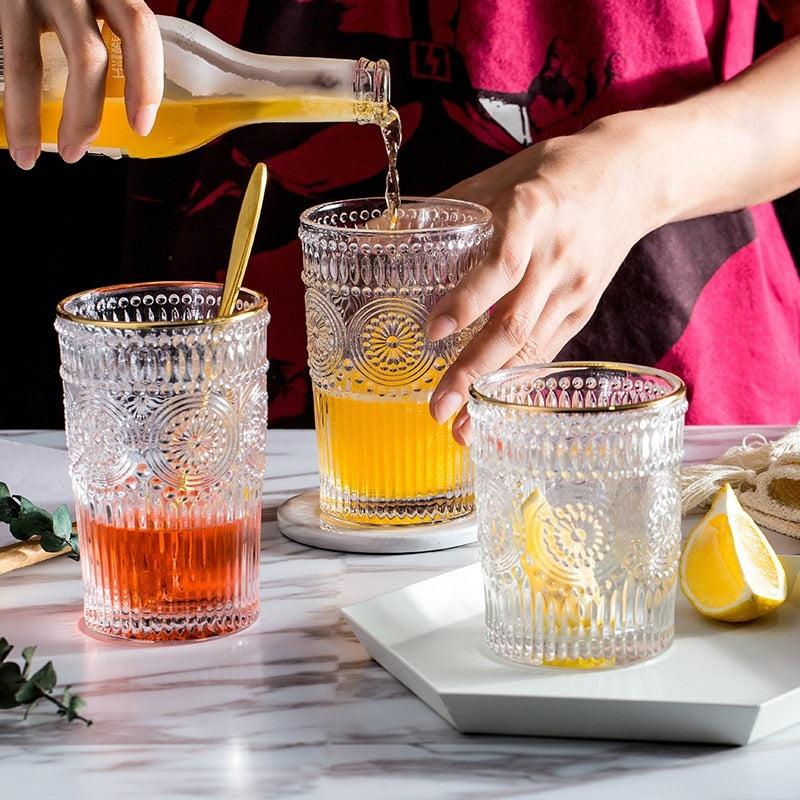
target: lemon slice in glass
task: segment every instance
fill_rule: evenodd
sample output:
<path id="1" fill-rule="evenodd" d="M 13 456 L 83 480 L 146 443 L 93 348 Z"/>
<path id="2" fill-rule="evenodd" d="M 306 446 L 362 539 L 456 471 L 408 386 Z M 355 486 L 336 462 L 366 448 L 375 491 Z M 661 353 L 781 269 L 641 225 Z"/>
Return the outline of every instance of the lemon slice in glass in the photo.
<path id="1" fill-rule="evenodd" d="M 552 508 L 541 491 L 537 489 L 522 503 L 522 511 L 525 528 L 525 552 L 533 565 L 550 579 L 566 587 L 580 587 L 591 593 L 598 591 L 594 573 L 594 560 L 587 546 L 587 532 L 561 510 L 559 514 Z"/>
<path id="2" fill-rule="evenodd" d="M 726 483 L 716 494 L 709 510 L 687 536 L 682 549 L 680 564 L 680 582 L 683 593 L 694 608 L 707 617 L 730 622 L 744 622 L 764 615 L 781 605 L 787 597 L 787 582 L 784 568 L 773 548 L 753 519 L 742 507 L 731 486 Z"/>
<path id="3" fill-rule="evenodd" d="M 561 509 L 553 509 L 540 490 L 536 489 L 523 503 L 522 510 L 525 527 L 525 547 L 519 565 L 527 576 L 534 605 L 541 601 L 552 615 L 554 627 L 568 629 L 589 628 L 592 623 L 594 608 L 593 601 L 599 597 L 599 588 L 594 575 L 594 560 L 586 546 L 586 531 L 575 524 L 573 519 Z"/>

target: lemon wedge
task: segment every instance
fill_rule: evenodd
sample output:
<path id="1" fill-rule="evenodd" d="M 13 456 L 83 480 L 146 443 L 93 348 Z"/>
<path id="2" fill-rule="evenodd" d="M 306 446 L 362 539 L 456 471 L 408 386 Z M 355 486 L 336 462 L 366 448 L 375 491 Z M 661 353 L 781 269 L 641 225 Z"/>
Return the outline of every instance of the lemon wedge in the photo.
<path id="1" fill-rule="evenodd" d="M 755 522 L 743 508 L 730 485 L 726 483 L 716 494 L 709 510 L 688 535 L 682 549 L 680 564 L 680 586 L 686 598 L 696 610 L 707 617 L 730 622 L 744 622 L 763 616 L 781 605 L 787 597 L 787 582 L 784 568 L 771 545 Z"/>
<path id="2" fill-rule="evenodd" d="M 591 593 L 598 591 L 594 575 L 594 560 L 586 546 L 587 532 L 575 525 L 574 520 L 555 512 L 539 489 L 535 489 L 522 504 L 522 511 L 525 528 L 525 553 L 530 557 L 530 562 L 549 579 L 567 587 L 580 587 Z"/>
<path id="3" fill-rule="evenodd" d="M 595 576 L 595 560 L 587 540 L 599 534 L 590 521 L 582 520 L 586 507 L 553 508 L 540 490 L 536 488 L 522 504 L 524 546 L 519 565 L 527 580 L 527 589 L 530 593 L 530 606 L 541 610 L 543 627 L 547 637 L 563 646 L 571 643 L 575 655 L 561 654 L 559 645 L 555 648 L 557 652 L 544 658 L 543 663 L 553 666 L 580 668 L 594 668 L 615 663 L 616 657 L 577 655 L 577 643 L 603 629 L 603 620 L 596 618 L 596 604 L 600 591 Z"/>

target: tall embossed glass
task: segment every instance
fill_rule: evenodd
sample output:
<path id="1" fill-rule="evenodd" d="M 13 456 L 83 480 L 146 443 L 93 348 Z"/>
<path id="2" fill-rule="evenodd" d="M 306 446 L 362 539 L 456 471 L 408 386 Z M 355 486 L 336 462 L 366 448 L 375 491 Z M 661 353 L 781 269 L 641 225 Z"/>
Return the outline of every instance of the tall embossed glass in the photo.
<path id="1" fill-rule="evenodd" d="M 427 407 L 433 389 L 461 349 L 485 322 L 485 317 L 447 339 L 433 343 L 423 334 L 426 318 L 435 301 L 454 286 L 484 255 L 492 230 L 491 214 L 484 206 L 440 198 L 404 198 L 396 224 L 390 226 L 383 197 L 334 202 L 310 208 L 301 215 L 299 235 L 302 244 L 309 364 L 313 386 L 320 475 L 320 511 L 335 520 L 372 525 L 412 525 L 452 520 L 474 511 L 473 475 L 468 450 L 453 441 L 450 423 L 439 426 L 432 418 Z"/>
<path id="2" fill-rule="evenodd" d="M 267 300 L 257 292 L 241 289 L 232 316 L 216 318 L 222 291 L 221 284 L 168 282 L 108 286 L 74 295 L 58 303 L 55 324 L 59 339 L 70 474 L 75 495 L 84 593 L 84 620 L 89 630 L 117 637 L 151 641 L 195 639 L 234 632 L 251 624 L 258 617 L 261 508 L 267 425 Z"/>
<path id="3" fill-rule="evenodd" d="M 475 464 L 478 535 L 484 586 L 487 643 L 499 656 L 524 664 L 590 668 L 629 664 L 650 658 L 670 647 L 673 640 L 681 529 L 680 476 L 686 403 L 684 382 L 670 373 L 635 365 L 587 362 L 532 365 L 506 369 L 478 378 L 471 388 L 468 406 L 473 428 L 472 456 Z"/>

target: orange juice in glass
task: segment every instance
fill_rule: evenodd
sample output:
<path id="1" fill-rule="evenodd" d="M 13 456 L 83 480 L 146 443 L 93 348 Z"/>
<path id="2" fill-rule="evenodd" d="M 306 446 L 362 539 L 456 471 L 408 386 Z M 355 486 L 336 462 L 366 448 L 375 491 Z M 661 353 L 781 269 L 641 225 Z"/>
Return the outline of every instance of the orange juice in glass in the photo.
<path id="1" fill-rule="evenodd" d="M 320 475 L 320 512 L 338 521 L 379 526 L 425 524 L 452 520 L 474 511 L 473 477 L 468 451 L 453 441 L 449 424 L 439 426 L 431 417 L 427 405 L 438 380 L 485 319 L 440 342 L 429 342 L 424 335 L 425 320 L 436 299 L 458 283 L 483 255 L 492 232 L 491 214 L 483 206 L 440 198 L 403 198 L 396 225 L 381 224 L 387 212 L 384 197 L 333 202 L 309 209 L 301 215 L 300 238 L 303 247 L 309 365 L 312 378 Z"/>

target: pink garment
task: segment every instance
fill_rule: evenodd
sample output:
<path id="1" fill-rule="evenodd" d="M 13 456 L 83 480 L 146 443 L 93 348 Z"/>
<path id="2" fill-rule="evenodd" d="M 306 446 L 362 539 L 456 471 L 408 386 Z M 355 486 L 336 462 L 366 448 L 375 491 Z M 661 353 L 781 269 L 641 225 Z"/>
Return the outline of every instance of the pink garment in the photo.
<path id="1" fill-rule="evenodd" d="M 797 424 L 800 419 L 797 400 L 800 395 L 800 308 L 797 271 L 785 246 L 772 206 L 766 205 L 751 209 L 760 236 L 733 255 L 706 284 L 695 304 L 690 321 L 680 338 L 656 366 L 682 376 L 687 385 L 690 404 L 687 419 L 688 424 Z"/>
<path id="2" fill-rule="evenodd" d="M 541 139 L 578 130 L 597 118 L 621 110 L 671 102 L 708 87 L 741 71 L 751 62 L 758 0 L 461 0 L 286 0 L 276 5 L 253 0 L 212 0 L 188 5 L 213 32 L 249 50 L 296 55 L 387 58 L 392 69 L 392 102 L 400 111 L 405 133 L 400 155 L 401 191 L 408 195 L 437 193 Z M 637 244 L 623 263 L 587 325 L 558 356 L 657 365 L 681 375 L 689 387 L 689 423 L 795 424 L 800 418 L 800 280 L 770 205 L 663 226 Z M 376 130 L 345 125 L 252 126 L 232 132 L 197 153 L 169 164 L 131 163 L 135 194 L 127 212 L 131 264 L 148 264 L 159 275 L 218 278 L 224 266 L 241 195 L 255 161 L 266 160 L 272 175 L 263 214 L 271 222 L 257 242 L 248 284 L 272 297 L 270 425 L 314 424 L 306 358 L 296 223 L 302 209 L 324 200 L 383 192 L 386 159 Z M 176 0 L 149 0 L 156 12 L 175 14 Z M 775 17 L 800 0 L 770 0 Z"/>

